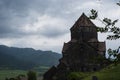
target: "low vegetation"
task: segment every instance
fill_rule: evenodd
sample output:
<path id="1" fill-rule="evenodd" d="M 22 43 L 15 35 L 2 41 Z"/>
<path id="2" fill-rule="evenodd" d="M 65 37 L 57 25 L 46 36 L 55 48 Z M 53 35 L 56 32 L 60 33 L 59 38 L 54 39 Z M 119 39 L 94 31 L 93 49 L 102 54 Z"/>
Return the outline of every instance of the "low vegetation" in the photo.
<path id="1" fill-rule="evenodd" d="M 9 78 L 18 76 L 19 75 L 26 75 L 27 71 L 19 70 L 0 70 L 0 80 L 5 80 L 5 78 Z"/>
<path id="2" fill-rule="evenodd" d="M 78 72 L 73 72 L 68 75 L 68 79 L 71 80 L 82 80 L 80 79 L 85 80 L 92 80 L 92 77 L 95 76 L 99 79 L 97 80 L 120 80 L 120 75 L 119 77 L 120 73 L 120 64 L 116 65 L 113 64 L 99 71 L 95 72 L 86 73 Z"/>
<path id="3" fill-rule="evenodd" d="M 29 71 L 27 74 L 28 80 L 37 80 L 37 75 L 35 71 Z"/>
<path id="4" fill-rule="evenodd" d="M 1 68 L 0 73 L 0 80 L 10 79 L 11 78 L 15 78 L 21 75 L 24 75 L 26 78 L 28 71 L 26 70 L 10 70 L 5 68 L 3 71 Z M 44 75 L 43 74 L 49 69 L 49 67 L 43 66 L 40 66 L 36 67 L 32 70 L 36 72 L 36 74 L 37 78 L 42 78 L 40 77 Z"/>
<path id="5" fill-rule="evenodd" d="M 120 73 L 120 64 L 116 65 L 116 67 L 113 63 L 113 65 L 111 65 L 100 71 L 96 72 L 85 78 L 82 80 L 91 80 L 92 76 L 97 76 L 98 78 L 98 80 L 120 80 L 120 75 L 119 77 Z"/>

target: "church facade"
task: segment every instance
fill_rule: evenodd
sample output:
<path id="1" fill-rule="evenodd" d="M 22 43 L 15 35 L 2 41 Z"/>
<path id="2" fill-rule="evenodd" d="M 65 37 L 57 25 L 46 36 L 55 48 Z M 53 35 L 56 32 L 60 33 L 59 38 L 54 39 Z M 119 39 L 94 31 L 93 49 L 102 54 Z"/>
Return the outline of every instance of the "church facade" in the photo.
<path id="1" fill-rule="evenodd" d="M 77 71 L 84 72 L 96 71 L 99 70 L 105 66 L 105 63 L 99 59 L 105 59 L 105 55 L 106 47 L 105 42 L 100 42 L 98 41 L 97 28 L 95 24 L 93 24 L 91 20 L 83 13 L 80 17 L 71 28 L 70 30 L 71 32 L 71 40 L 69 42 L 65 43 L 64 44 L 62 52 L 63 57 L 59 60 L 59 64 L 56 67 L 54 66 L 47 71 L 44 75 L 44 80 L 63 80 L 61 79 L 65 80 L 65 74 L 70 73 L 68 72 L 73 72 Z"/>

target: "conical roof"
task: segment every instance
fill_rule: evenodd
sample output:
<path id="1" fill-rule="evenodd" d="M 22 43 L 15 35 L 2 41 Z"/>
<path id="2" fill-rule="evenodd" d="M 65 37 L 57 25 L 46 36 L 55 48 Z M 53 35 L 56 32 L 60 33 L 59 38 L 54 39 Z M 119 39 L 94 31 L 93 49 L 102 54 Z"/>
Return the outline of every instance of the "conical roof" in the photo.
<path id="1" fill-rule="evenodd" d="M 75 23 L 71 29 L 81 27 L 90 27 L 88 26 L 92 27 L 96 27 L 96 25 L 83 13 L 80 17 Z"/>

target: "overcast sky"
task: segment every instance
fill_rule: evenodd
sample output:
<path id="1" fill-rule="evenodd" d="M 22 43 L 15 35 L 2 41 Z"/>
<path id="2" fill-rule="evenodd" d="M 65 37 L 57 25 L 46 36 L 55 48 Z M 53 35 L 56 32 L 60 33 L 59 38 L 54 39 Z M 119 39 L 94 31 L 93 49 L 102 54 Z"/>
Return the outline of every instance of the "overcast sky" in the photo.
<path id="1" fill-rule="evenodd" d="M 120 19 L 120 7 L 116 5 L 116 2 L 120 1 L 118 0 L 0 0 L 0 44 L 3 45 L 18 47 L 31 47 L 35 49 L 48 50 L 52 50 L 52 51 L 61 53 L 61 52 L 63 45 L 64 42 L 68 42 L 70 39 L 70 32 L 69 30 L 75 22 L 80 16 L 83 12 L 88 16 L 89 16 L 89 12 L 91 9 L 95 9 L 99 12 L 99 16 L 102 20 L 105 16 L 106 17 L 113 19 Z M 107 42 L 107 48 L 109 47 L 113 48 L 117 48 L 120 43 L 120 40 L 114 41 L 107 41 L 106 40 L 105 37 L 106 34 L 100 34 L 99 36 L 99 40 L 101 41 L 106 41 L 106 44 Z M 95 24 L 101 26 L 102 24 L 97 21 L 94 21 Z M 116 24 L 119 25 L 120 23 Z"/>

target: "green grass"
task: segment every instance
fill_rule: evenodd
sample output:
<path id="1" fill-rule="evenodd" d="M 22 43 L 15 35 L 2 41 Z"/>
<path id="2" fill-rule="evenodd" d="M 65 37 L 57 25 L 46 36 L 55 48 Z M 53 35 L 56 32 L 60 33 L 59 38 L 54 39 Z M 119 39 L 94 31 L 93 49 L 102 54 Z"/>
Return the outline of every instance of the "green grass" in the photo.
<path id="1" fill-rule="evenodd" d="M 90 73 L 88 72 L 82 73 L 84 72 L 71 72 L 67 77 L 68 80 L 81 80 L 81 79 L 90 75 Z"/>
<path id="2" fill-rule="evenodd" d="M 111 65 L 107 67 L 106 68 L 101 70 L 101 71 L 96 72 L 85 78 L 82 80 L 93 80 L 91 79 L 92 77 L 93 76 L 97 76 L 98 78 L 98 80 L 120 80 L 120 64 L 116 65 L 118 66 Z"/>
<path id="3" fill-rule="evenodd" d="M 19 70 L 0 70 L 0 80 L 5 80 L 6 76 L 8 78 L 15 77 L 22 74 L 22 75 L 26 75 L 27 71 Z"/>
<path id="4" fill-rule="evenodd" d="M 43 76 L 43 74 L 51 67 L 41 66 L 37 66 L 39 67 L 35 67 L 33 70 L 37 72 L 38 72 L 38 76 Z"/>
<path id="5" fill-rule="evenodd" d="M 27 72 L 29 71 L 21 70 L 14 70 L 4 69 L 2 70 L 1 68 L 0 73 L 0 80 L 5 80 L 5 78 L 8 78 L 15 77 L 22 74 L 23 75 L 27 76 Z M 38 67 L 36 67 L 32 70 L 36 72 L 38 77 L 44 76 L 43 75 L 49 68 L 50 67 L 40 66 Z"/>
<path id="6" fill-rule="evenodd" d="M 119 64 L 116 66 L 112 64 L 112 65 L 109 66 L 101 70 L 100 71 L 87 73 L 83 72 L 72 72 L 72 73 L 68 75 L 68 79 L 71 80 L 75 79 L 76 80 L 82 80 L 80 79 L 85 80 L 92 80 L 93 75 L 94 76 L 97 76 L 98 80 L 120 80 L 120 64 Z"/>

